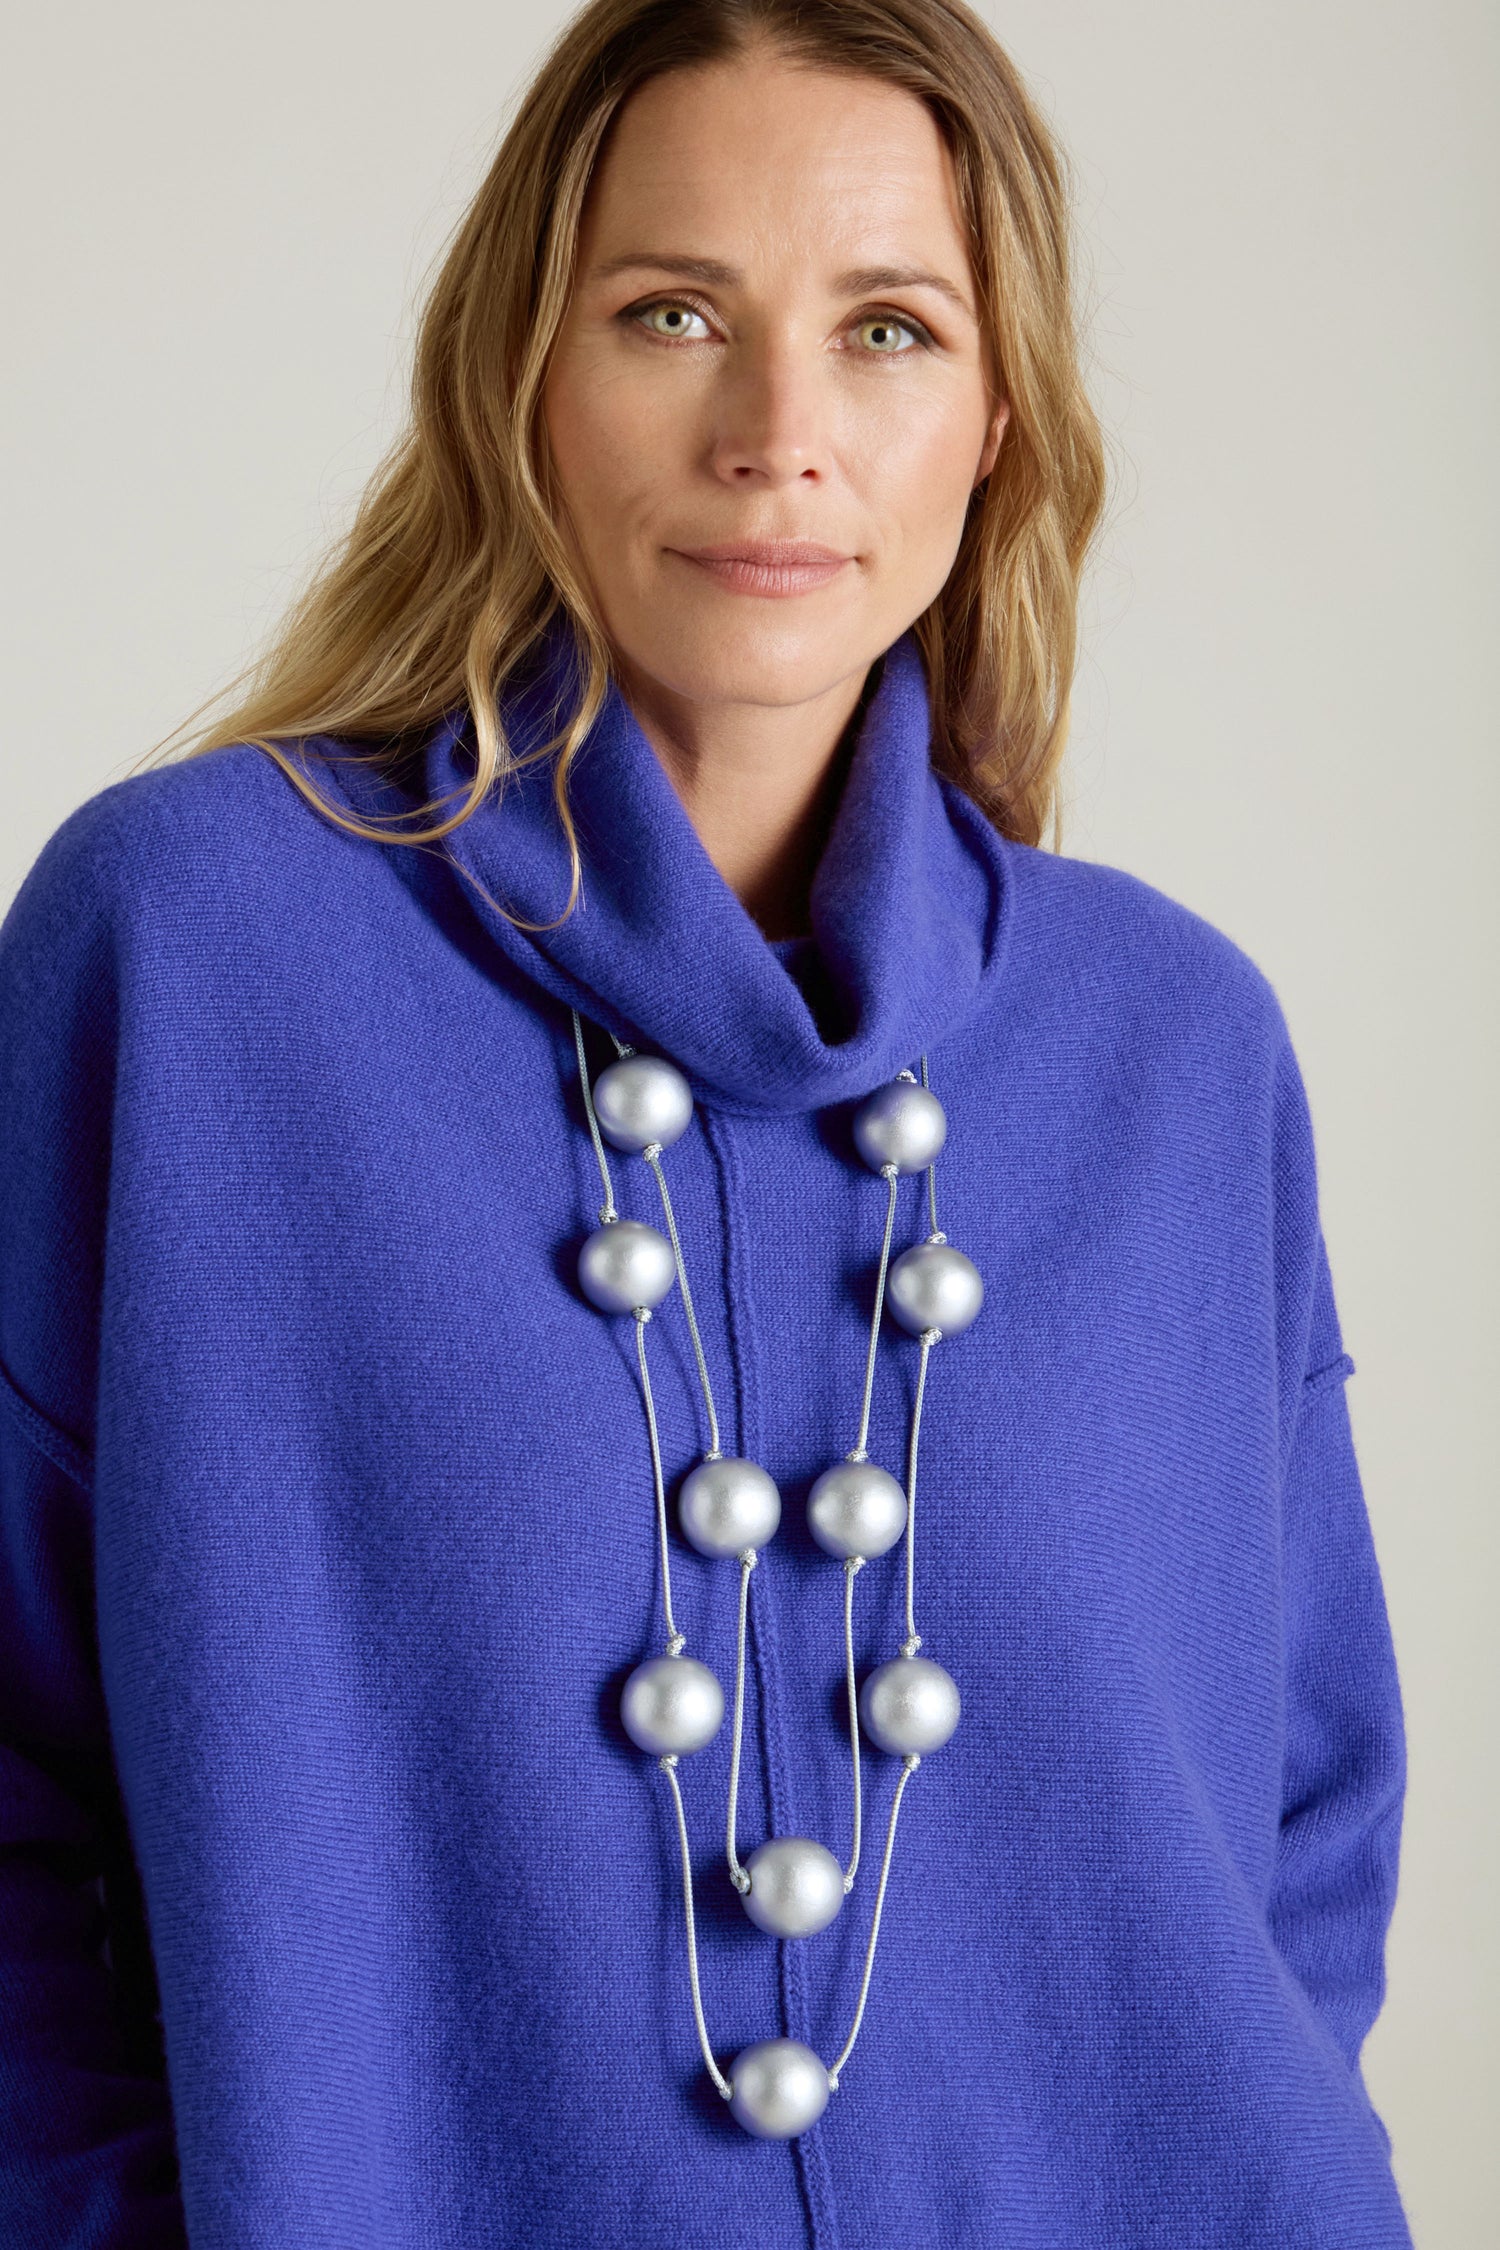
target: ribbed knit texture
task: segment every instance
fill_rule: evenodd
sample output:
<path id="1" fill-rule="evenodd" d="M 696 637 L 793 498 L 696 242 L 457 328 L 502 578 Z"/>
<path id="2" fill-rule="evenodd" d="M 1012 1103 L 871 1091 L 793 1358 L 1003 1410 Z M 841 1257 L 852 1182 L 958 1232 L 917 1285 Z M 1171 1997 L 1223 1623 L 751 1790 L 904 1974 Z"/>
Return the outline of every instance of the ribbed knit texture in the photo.
<path id="1" fill-rule="evenodd" d="M 223 750 L 104 789 L 47 843 L 0 932 L 0 2247 L 11 2250 L 673 2250 L 1395 2250 L 1410 2243 L 1358 2053 L 1381 2001 L 1405 1776 L 1399 1683 L 1351 1433 L 1305 1092 L 1272 987 L 1226 936 L 1127 873 L 1004 842 L 930 763 L 921 660 L 907 639 L 886 658 L 815 884 L 812 941 L 769 945 L 712 865 L 649 744 L 615 697 L 572 778 L 587 854 L 584 905 L 555 931 L 517 932 L 468 880 L 534 922 L 562 912 L 567 858 L 541 764 L 452 837 L 453 859 L 360 841 L 321 819 L 253 746 Z M 698 1112 L 665 1160 L 728 1449 L 754 1456 L 783 1489 L 784 1525 L 755 1572 L 739 1844 L 803 1833 L 848 1856 L 850 1808 L 840 1569 L 805 1530 L 808 1485 L 853 1444 L 886 1189 L 852 1149 L 854 1103 L 925 1052 L 951 1128 L 937 1171 L 939 1223 L 986 1278 L 980 1321 L 931 1355 L 917 1506 L 917 1626 L 963 1695 L 960 1728 L 908 1785 L 865 2025 L 824 2119 L 797 2143 L 756 2142 L 734 2124 L 701 2065 L 690 2007 L 676 1835 L 667 1781 L 620 1727 L 621 1682 L 663 1639 L 651 1473 L 632 1328 L 582 1299 L 574 1261 L 602 1197 L 576 1084 L 568 1000 L 586 1013 L 596 1068 L 614 1030 L 688 1072 Z M 748 1923 L 723 1862 L 729 1725 L 680 1768 L 695 1859 L 704 2003 L 717 2058 L 782 2033 L 835 2056 L 853 2013 L 897 1761 L 866 1748 L 866 1845 L 853 1895 L 819 1937 L 779 1944 Z M 646 1332 L 671 1491 L 707 1442 L 683 1305 L 674 1291 Z M 732 1684 L 738 1575 L 673 1535 L 673 1595 L 690 1651 Z M 886 1322 L 870 1453 L 900 1476 L 919 1348 Z M 900 1548 L 855 1581 L 858 1672 L 895 1653 L 903 1634 Z M 460 725 L 437 730 L 411 791 L 460 786 L 470 755 Z M 512 721 L 532 741 L 565 684 L 557 643 Z M 650 1171 L 615 1158 L 621 1210 L 660 1223 Z M 928 1231 L 921 1175 L 901 1181 L 896 1247 Z M 414 802 L 335 764 L 352 803 Z"/>

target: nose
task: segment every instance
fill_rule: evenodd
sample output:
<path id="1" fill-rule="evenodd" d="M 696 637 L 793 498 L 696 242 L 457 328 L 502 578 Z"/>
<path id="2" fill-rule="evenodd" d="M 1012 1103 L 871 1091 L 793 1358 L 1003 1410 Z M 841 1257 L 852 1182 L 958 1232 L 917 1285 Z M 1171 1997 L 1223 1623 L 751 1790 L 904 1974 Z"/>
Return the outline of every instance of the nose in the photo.
<path id="1" fill-rule="evenodd" d="M 721 481 L 740 487 L 760 486 L 772 490 L 802 482 L 821 483 L 828 471 L 827 399 L 817 365 L 790 344 L 768 342 L 737 347 L 721 378 L 711 448 L 712 470 Z"/>

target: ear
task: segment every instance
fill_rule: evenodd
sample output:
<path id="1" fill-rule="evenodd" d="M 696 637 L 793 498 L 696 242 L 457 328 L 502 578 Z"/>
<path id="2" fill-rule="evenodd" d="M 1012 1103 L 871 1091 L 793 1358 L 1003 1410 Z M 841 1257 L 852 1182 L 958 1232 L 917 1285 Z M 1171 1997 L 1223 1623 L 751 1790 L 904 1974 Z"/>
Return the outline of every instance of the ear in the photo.
<path id="1" fill-rule="evenodd" d="M 989 426 L 979 464 L 974 479 L 975 489 L 989 476 L 997 460 L 1003 436 L 1010 417 L 1009 400 L 1002 399 L 998 404 Z"/>

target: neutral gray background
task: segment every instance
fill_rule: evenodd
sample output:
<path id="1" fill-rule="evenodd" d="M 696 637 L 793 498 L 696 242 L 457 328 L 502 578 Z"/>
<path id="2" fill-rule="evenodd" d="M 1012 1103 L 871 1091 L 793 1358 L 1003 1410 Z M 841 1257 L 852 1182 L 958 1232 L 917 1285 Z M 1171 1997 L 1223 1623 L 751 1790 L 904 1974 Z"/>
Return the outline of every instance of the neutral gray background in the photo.
<path id="1" fill-rule="evenodd" d="M 1497 15 L 1480 1 L 1017 0 L 988 12 L 1075 155 L 1097 348 L 1095 391 L 1113 433 L 1117 495 L 1089 595 L 1066 848 L 1130 868 L 1218 923 L 1255 956 L 1282 995 L 1313 1100 L 1328 1238 L 1355 1377 L 1349 1395 L 1403 1672 L 1412 1772 L 1387 2006 L 1366 2055 L 1421 2250 L 1491 2250 L 1499 2237 L 1496 1550 L 1497 752 L 1492 670 L 1496 592 Z M 395 422 L 420 277 L 479 176 L 511 92 L 564 10 L 515 0 L 263 0 L 256 6 L 88 3 L 24 11 L 3 79 L 6 645 L 0 902 L 70 807 L 122 773 L 239 664 L 347 510 Z"/>

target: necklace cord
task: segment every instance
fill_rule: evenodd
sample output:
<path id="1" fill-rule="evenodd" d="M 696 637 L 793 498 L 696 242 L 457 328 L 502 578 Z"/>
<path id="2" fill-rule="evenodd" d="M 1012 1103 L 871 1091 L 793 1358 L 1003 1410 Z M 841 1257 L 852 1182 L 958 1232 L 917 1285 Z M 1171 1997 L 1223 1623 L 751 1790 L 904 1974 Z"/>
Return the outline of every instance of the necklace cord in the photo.
<path id="1" fill-rule="evenodd" d="M 613 1224 L 618 1218 L 611 1176 L 594 1106 L 581 1021 L 577 1009 L 572 1009 L 572 1016 L 582 1095 L 589 1129 L 605 1192 L 605 1202 L 598 1213 L 601 1224 Z"/>
<path id="2" fill-rule="evenodd" d="M 668 1187 L 660 1159 L 660 1144 L 650 1143 L 642 1152 L 652 1169 L 658 1186 L 677 1268 L 677 1274 L 707 1413 L 710 1442 L 706 1458 L 711 1460 L 721 1458 L 719 1426 L 706 1363 Z"/>
<path id="3" fill-rule="evenodd" d="M 873 1390 L 874 1373 L 897 1198 L 898 1169 L 893 1162 L 881 1167 L 881 1173 L 888 1183 L 888 1199 L 877 1283 L 869 1337 L 859 1431 L 855 1446 L 846 1457 L 853 1462 L 866 1459 Z"/>
<path id="4" fill-rule="evenodd" d="M 746 1663 L 746 1627 L 750 1576 L 759 1559 L 754 1548 L 746 1548 L 740 1553 L 741 1573 L 739 1596 L 735 1695 L 726 1835 L 727 1858 L 733 1884 L 741 1896 L 750 1890 L 752 1880 L 738 1858 L 736 1838 L 738 1789 L 741 1755 Z"/>
<path id="5" fill-rule="evenodd" d="M 938 1230 L 935 1183 L 935 1160 L 926 1167 L 929 1217 L 929 1240 L 939 1242 L 945 1239 Z M 924 1052 L 920 1060 L 920 1076 L 922 1087 L 930 1091 L 927 1056 Z"/>
<path id="6" fill-rule="evenodd" d="M 908 1448 L 906 1547 L 906 1619 L 907 1639 L 902 1648 L 903 1656 L 914 1656 L 922 1643 L 914 1621 L 914 1527 L 919 1434 L 930 1352 L 942 1333 L 935 1327 L 922 1332 L 920 1357 Z"/>
<path id="7" fill-rule="evenodd" d="M 641 1385 L 648 1426 L 653 1467 L 662 1574 L 663 1605 L 668 1634 L 667 1655 L 680 1655 L 686 1640 L 676 1626 L 671 1601 L 669 1547 L 664 1488 L 658 1429 L 648 1370 L 644 1338 L 646 1324 L 652 1316 L 648 1307 L 635 1307 L 636 1339 Z"/>
<path id="8" fill-rule="evenodd" d="M 701 1997 L 697 1957 L 690 1849 L 680 1785 L 676 1776 L 677 1753 L 667 1753 L 658 1761 L 672 1787 L 681 1853 L 691 1992 L 699 2041 L 708 2070 L 720 2094 L 727 2100 L 732 2098 L 733 2089 L 715 2061 L 707 2031 Z"/>
<path id="9" fill-rule="evenodd" d="M 829 2091 L 837 2091 L 840 2074 L 855 2044 L 863 2018 L 873 1967 L 882 1911 L 893 1852 L 897 1819 L 906 1786 L 920 1762 L 920 1754 L 913 1752 L 905 1755 L 902 1761 L 903 1768 L 892 1802 L 878 1888 L 874 1907 L 861 1984 L 853 2024 L 844 2046 L 828 2071 Z"/>
<path id="10" fill-rule="evenodd" d="M 862 1827 L 862 1787 L 859 1721 L 852 1625 L 854 1577 L 864 1565 L 865 1558 L 857 1555 L 845 1559 L 846 1580 L 844 1612 L 845 1634 L 846 1682 L 850 1730 L 853 1780 L 851 1857 L 844 1873 L 843 1887 L 846 1894 L 851 1890 L 860 1858 Z"/>

